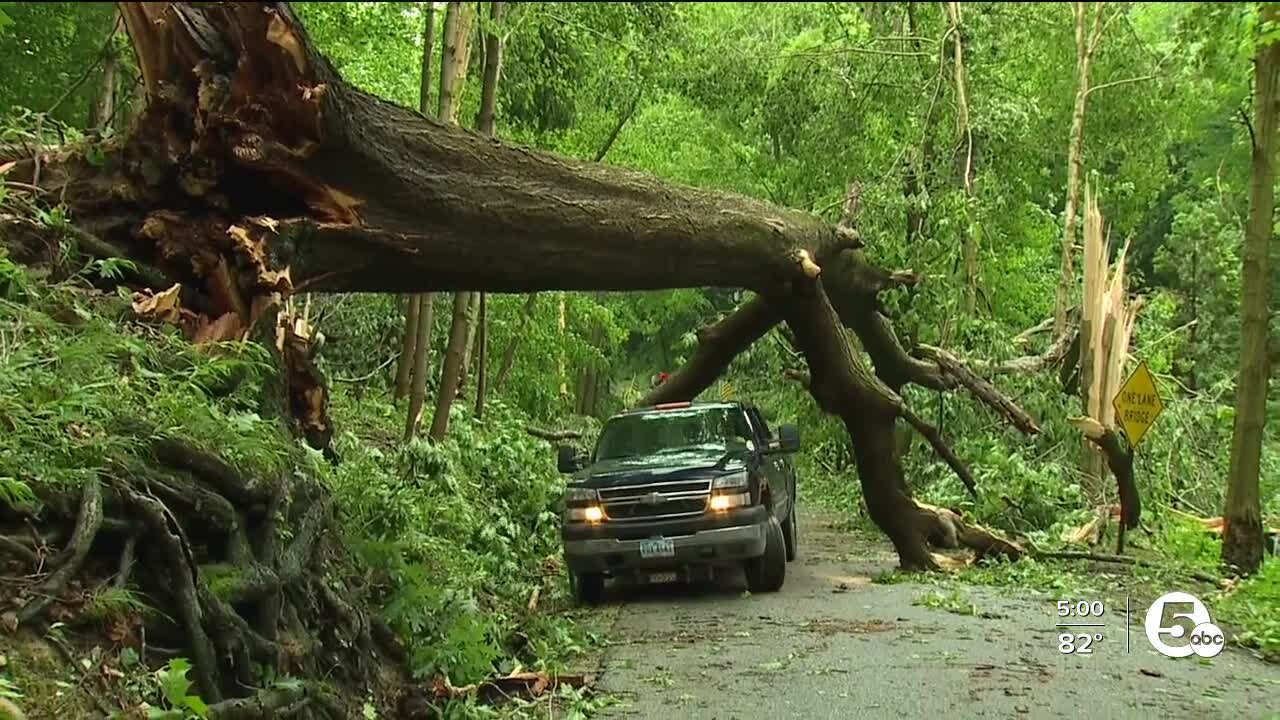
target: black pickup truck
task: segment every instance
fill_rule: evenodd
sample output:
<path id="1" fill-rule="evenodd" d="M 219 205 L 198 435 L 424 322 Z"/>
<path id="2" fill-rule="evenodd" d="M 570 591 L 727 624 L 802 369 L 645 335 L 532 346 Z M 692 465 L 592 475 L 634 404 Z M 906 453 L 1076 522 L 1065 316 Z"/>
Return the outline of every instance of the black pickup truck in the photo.
<path id="1" fill-rule="evenodd" d="M 566 490 L 562 527 L 564 553 L 578 601 L 591 604 L 602 599 L 606 577 L 656 582 L 710 578 L 718 568 L 743 567 L 751 592 L 773 592 L 782 587 L 787 563 L 796 556 L 796 476 L 791 456 L 799 447 L 799 433 L 795 425 L 781 425 L 775 438 L 756 407 L 743 403 L 682 403 L 651 406 L 614 415 L 604 424 L 591 457 L 582 459 L 572 447 L 559 447 L 559 470 L 573 475 Z"/>

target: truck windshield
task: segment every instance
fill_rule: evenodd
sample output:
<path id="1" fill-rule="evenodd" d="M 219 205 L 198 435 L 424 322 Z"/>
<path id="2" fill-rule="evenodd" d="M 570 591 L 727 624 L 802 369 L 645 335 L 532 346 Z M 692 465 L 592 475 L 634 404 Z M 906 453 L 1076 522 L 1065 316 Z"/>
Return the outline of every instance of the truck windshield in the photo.
<path id="1" fill-rule="evenodd" d="M 599 437 L 595 460 L 604 460 L 694 449 L 721 450 L 746 447 L 750 445 L 751 432 L 741 411 L 731 407 L 712 407 L 661 411 L 617 417 L 607 422 Z"/>

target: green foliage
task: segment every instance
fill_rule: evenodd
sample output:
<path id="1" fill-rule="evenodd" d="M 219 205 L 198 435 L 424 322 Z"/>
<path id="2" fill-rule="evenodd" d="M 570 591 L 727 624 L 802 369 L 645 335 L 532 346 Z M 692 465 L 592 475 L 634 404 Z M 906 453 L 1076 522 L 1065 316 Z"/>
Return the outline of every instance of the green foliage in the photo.
<path id="1" fill-rule="evenodd" d="M 191 669 L 191 663 L 185 658 L 174 658 L 153 673 L 161 699 L 160 707 L 146 707 L 148 720 L 201 720 L 208 716 L 208 705 L 197 695 L 188 694 L 193 682 L 186 675 Z"/>
<path id="2" fill-rule="evenodd" d="M 118 323 L 130 313 L 121 298 L 95 292 L 73 281 L 57 285 L 37 285 L 18 275 L 27 303 L 0 300 L 0 419 L 6 430 L 0 437 L 0 483 L 6 503 L 26 498 L 25 487 L 39 496 L 43 490 L 69 486 L 138 457 L 149 437 L 138 437 L 125 429 L 141 426 L 160 434 L 177 433 L 217 449 L 229 460 L 267 476 L 276 475 L 289 459 L 291 441 L 258 415 L 262 381 L 272 369 L 265 349 L 253 343 L 224 343 L 194 347 L 170 328 Z"/>
<path id="3" fill-rule="evenodd" d="M 525 667 L 554 668 L 583 650 L 587 641 L 565 617 L 526 615 L 524 607 L 535 588 L 541 587 L 544 608 L 564 600 L 566 583 L 558 564 L 559 530 L 557 504 L 565 482 L 555 469 L 552 448 L 524 432 L 527 420 L 499 399 L 488 405 L 484 422 L 474 421 L 464 403 L 456 405 L 450 435 L 440 445 L 419 440 L 402 447 L 386 434 L 387 427 L 398 427 L 399 409 L 368 397 L 358 402 L 341 390 L 334 397 L 333 414 L 344 419 L 337 449 L 344 459 L 329 478 L 352 546 L 381 577 L 386 619 L 409 644 L 414 672 L 424 677 L 441 672 L 456 684 L 471 683 L 521 662 Z"/>
<path id="4" fill-rule="evenodd" d="M 1242 629 L 1235 639 L 1245 646 L 1257 648 L 1275 660 L 1280 660 L 1280 615 L 1276 609 L 1280 607 L 1280 561 L 1270 557 L 1257 574 L 1241 582 L 1232 592 L 1217 600 L 1214 617 Z"/>
<path id="5" fill-rule="evenodd" d="M 955 614 L 971 616 L 977 614 L 977 607 L 968 595 L 958 590 L 932 590 L 912 599 L 913 605 L 934 609 L 940 609 Z"/>

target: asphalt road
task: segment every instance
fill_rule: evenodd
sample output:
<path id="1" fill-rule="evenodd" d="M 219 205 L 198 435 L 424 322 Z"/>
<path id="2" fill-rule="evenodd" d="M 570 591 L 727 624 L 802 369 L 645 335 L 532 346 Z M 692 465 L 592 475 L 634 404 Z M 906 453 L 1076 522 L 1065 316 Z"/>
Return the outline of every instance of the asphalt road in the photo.
<path id="1" fill-rule="evenodd" d="M 789 565 L 785 587 L 776 594 L 748 595 L 741 574 L 701 586 L 665 585 L 610 589 L 608 603 L 598 611 L 614 615 L 611 643 L 601 659 L 599 686 L 620 700 L 601 714 L 610 718 L 699 718 L 722 720 L 765 718 L 1042 718 L 1090 716 L 1108 718 L 1280 718 L 1280 668 L 1232 647 L 1211 661 L 1167 658 L 1153 651 L 1140 626 L 1145 607 L 1135 609 L 1127 653 L 1123 613 L 1107 612 L 1093 655 L 1063 655 L 1058 648 L 1056 597 L 972 587 L 964 588 L 979 612 L 975 617 L 912 604 L 934 587 L 921 584 L 872 584 L 872 576 L 895 565 L 887 544 L 870 544 L 834 530 L 824 519 L 810 517 L 802 525 L 800 558 Z"/>

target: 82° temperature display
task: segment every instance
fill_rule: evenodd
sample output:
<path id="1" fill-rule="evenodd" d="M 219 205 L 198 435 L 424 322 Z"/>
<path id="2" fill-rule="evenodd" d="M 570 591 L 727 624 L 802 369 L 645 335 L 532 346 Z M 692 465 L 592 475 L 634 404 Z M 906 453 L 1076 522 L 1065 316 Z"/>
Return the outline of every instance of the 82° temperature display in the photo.
<path id="1" fill-rule="evenodd" d="M 1065 655 L 1093 655 L 1095 646 L 1103 640 L 1104 635 L 1102 631 L 1105 626 L 1103 619 L 1106 611 L 1105 603 L 1101 600 L 1075 600 L 1059 599 L 1057 605 L 1058 651 Z"/>

